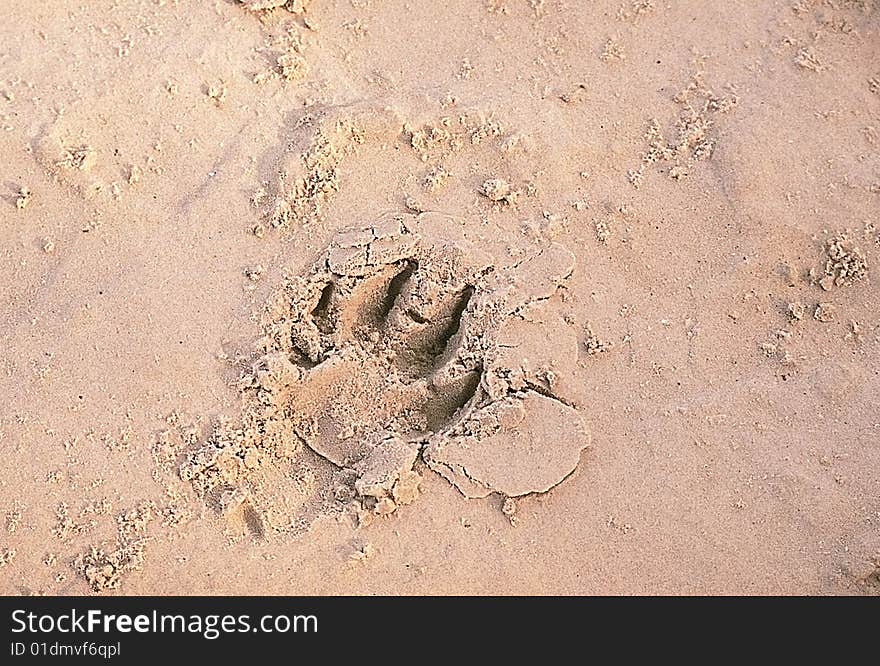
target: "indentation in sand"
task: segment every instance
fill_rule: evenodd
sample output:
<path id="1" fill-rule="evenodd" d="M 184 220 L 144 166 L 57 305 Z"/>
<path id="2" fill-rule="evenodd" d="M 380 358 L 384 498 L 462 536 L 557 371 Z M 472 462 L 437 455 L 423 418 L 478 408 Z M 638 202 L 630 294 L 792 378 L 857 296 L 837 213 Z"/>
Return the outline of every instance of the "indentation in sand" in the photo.
<path id="1" fill-rule="evenodd" d="M 266 505 L 266 483 L 276 483 L 281 469 L 296 477 L 307 449 L 337 468 L 335 497 L 352 497 L 360 513 L 387 514 L 417 498 L 420 460 L 470 498 L 496 493 L 508 497 L 547 492 L 573 472 L 589 439 L 581 416 L 566 398 L 565 372 L 577 359 L 578 340 L 556 311 L 557 291 L 574 269 L 573 255 L 557 243 L 538 248 L 512 266 L 505 267 L 458 235 L 455 219 L 437 213 L 387 215 L 368 226 L 338 232 L 310 270 L 289 280 L 271 304 L 265 326 L 265 354 L 244 379 L 244 426 L 225 430 L 191 455 L 181 471 L 203 495 L 238 514 L 253 512 L 247 522 L 257 536 L 282 525 L 267 516 L 280 507 Z"/>

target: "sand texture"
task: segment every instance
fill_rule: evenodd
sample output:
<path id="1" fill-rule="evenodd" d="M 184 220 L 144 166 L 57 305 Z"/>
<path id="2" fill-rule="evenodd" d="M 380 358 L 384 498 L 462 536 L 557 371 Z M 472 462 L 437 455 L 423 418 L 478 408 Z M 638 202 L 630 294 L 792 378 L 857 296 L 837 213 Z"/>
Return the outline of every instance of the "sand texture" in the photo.
<path id="1" fill-rule="evenodd" d="M 871 0 L 459 0 L 443 3 L 414 0 L 33 0 L 5 3 L 0 33 L 0 453 L 0 594 L 880 594 L 880 90 L 880 4 Z"/>

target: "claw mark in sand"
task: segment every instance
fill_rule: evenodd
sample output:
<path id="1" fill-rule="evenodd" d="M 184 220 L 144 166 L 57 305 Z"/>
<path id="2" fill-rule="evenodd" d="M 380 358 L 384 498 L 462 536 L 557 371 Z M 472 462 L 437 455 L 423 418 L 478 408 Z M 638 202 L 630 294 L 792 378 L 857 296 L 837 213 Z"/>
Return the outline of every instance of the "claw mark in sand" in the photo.
<path id="1" fill-rule="evenodd" d="M 245 379 L 245 425 L 237 429 L 238 435 L 217 437 L 191 455 L 182 472 L 206 496 L 228 497 L 235 492 L 237 508 L 246 503 L 261 517 L 255 533 L 278 525 L 265 517 L 273 508 L 260 504 L 256 480 L 283 461 L 293 475 L 305 450 L 333 463 L 337 476 L 361 510 L 384 515 L 417 497 L 420 477 L 414 467 L 419 459 L 469 497 L 484 497 L 494 492 L 509 497 L 546 492 L 566 478 L 575 468 L 590 439 L 581 417 L 567 398 L 565 372 L 577 359 L 577 336 L 557 313 L 556 292 L 574 269 L 573 254 L 558 244 L 547 245 L 512 267 L 498 268 L 490 257 L 454 234 L 459 225 L 445 215 L 429 213 L 385 216 L 370 226 L 338 233 L 310 271 L 289 280 L 269 308 L 265 325 L 265 353 Z"/>

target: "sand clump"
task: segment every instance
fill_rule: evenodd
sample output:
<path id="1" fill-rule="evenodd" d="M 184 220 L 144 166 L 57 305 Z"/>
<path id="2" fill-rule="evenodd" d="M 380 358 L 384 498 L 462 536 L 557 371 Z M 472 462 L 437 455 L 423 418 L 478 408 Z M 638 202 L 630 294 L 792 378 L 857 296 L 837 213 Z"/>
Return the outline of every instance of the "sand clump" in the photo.
<path id="1" fill-rule="evenodd" d="M 54 163 L 59 167 L 63 169 L 74 169 L 82 171 L 87 171 L 91 169 L 95 163 L 96 159 L 96 153 L 92 147 L 88 145 L 71 148 L 66 148 L 59 159 Z"/>
<path id="2" fill-rule="evenodd" d="M 836 235 L 827 242 L 824 249 L 827 256 L 824 268 L 824 275 L 818 279 L 819 286 L 826 291 L 830 291 L 833 287 L 848 286 L 861 281 L 867 276 L 868 268 L 866 255 L 856 246 L 851 243 L 845 235 Z"/>
<path id="3" fill-rule="evenodd" d="M 228 87 L 225 81 L 219 80 L 205 85 L 205 94 L 212 103 L 219 108 L 223 105 L 227 97 L 228 91 Z"/>
<path id="4" fill-rule="evenodd" d="M 602 51 L 599 57 L 603 62 L 620 61 L 625 60 L 625 55 L 623 47 L 617 39 L 613 37 L 609 37 L 604 44 Z"/>
<path id="5" fill-rule="evenodd" d="M 118 589 L 124 575 L 130 572 L 142 570 L 144 563 L 148 538 L 147 530 L 152 523 L 169 512 L 151 500 L 142 502 L 131 509 L 116 516 L 116 536 L 113 542 L 90 546 L 87 550 L 76 557 L 73 563 L 73 569 L 83 576 L 93 591 L 98 592 Z"/>
<path id="6" fill-rule="evenodd" d="M 618 20 L 624 22 L 636 23 L 644 18 L 655 10 L 656 6 L 654 0 L 630 0 L 622 5 L 618 10 L 617 15 Z"/>
<path id="7" fill-rule="evenodd" d="M 373 140 L 392 139 L 398 135 L 403 124 L 395 111 L 389 108 L 379 110 L 361 105 L 344 109 L 330 109 L 304 114 L 296 124 L 292 138 L 278 168 L 278 176 L 269 206 L 264 212 L 270 228 L 288 228 L 293 224 L 306 225 L 320 218 L 325 208 L 339 188 L 339 170 L 344 160 L 353 155 L 366 143 L 368 137 Z M 252 231 L 259 236 L 265 232 L 265 225 L 257 224 Z"/>
<path id="8" fill-rule="evenodd" d="M 795 322 L 803 320 L 806 314 L 806 305 L 800 301 L 789 302 L 787 306 L 787 312 L 791 322 Z"/>
<path id="9" fill-rule="evenodd" d="M 520 190 L 512 188 L 510 184 L 505 180 L 501 178 L 492 178 L 484 181 L 479 189 L 479 193 L 492 202 L 515 206 L 517 200 L 521 193 Z"/>
<path id="10" fill-rule="evenodd" d="M 17 550 L 14 548 L 7 548 L 0 549 L 0 569 L 11 563 L 17 554 Z"/>
<path id="11" fill-rule="evenodd" d="M 740 101 L 734 92 L 719 96 L 704 84 L 703 71 L 698 71 L 691 79 L 687 87 L 673 98 L 681 110 L 675 124 L 675 139 L 667 139 L 657 119 L 652 119 L 645 136 L 649 146 L 642 156 L 642 165 L 628 173 L 629 182 L 636 188 L 640 186 L 647 166 L 665 164 L 670 178 L 678 180 L 687 176 L 696 163 L 710 159 L 715 149 L 717 138 L 713 130 L 717 117 L 730 112 Z"/>
<path id="12" fill-rule="evenodd" d="M 515 149 L 520 139 L 516 134 L 509 133 L 503 124 L 492 115 L 474 111 L 461 111 L 455 114 L 445 115 L 435 120 L 421 124 L 408 122 L 403 125 L 403 134 L 407 143 L 423 162 L 438 164 L 468 146 L 486 145 L 495 141 L 503 152 L 509 152 Z"/>
<path id="13" fill-rule="evenodd" d="M 798 51 L 794 59 L 795 63 L 801 68 L 814 72 L 821 72 L 828 68 L 814 49 L 810 47 L 801 47 Z"/>
<path id="14" fill-rule="evenodd" d="M 5 519 L 5 528 L 8 534 L 12 535 L 16 532 L 20 525 L 23 517 L 23 511 L 24 507 L 18 502 L 16 502 L 11 510 L 7 512 Z"/>
<path id="15" fill-rule="evenodd" d="M 837 317 L 837 308 L 834 303 L 826 302 L 820 302 L 815 307 L 813 313 L 813 318 L 820 323 L 829 323 L 834 321 Z"/>
<path id="16" fill-rule="evenodd" d="M 28 205 L 31 199 L 32 193 L 27 186 L 20 187 L 15 200 L 15 205 L 18 210 L 24 210 Z"/>
<path id="17" fill-rule="evenodd" d="M 74 567 L 85 579 L 92 591 L 99 592 L 118 589 L 124 574 L 128 572 L 140 570 L 143 566 L 145 545 L 143 541 L 136 541 L 117 545 L 108 549 L 103 547 L 93 546 L 86 552 L 77 557 L 74 563 Z"/>
<path id="18" fill-rule="evenodd" d="M 119 184 L 113 180 L 108 169 L 109 165 L 102 158 L 102 153 L 80 134 L 73 138 L 64 129 L 64 116 L 61 116 L 38 135 L 35 140 L 33 151 L 37 161 L 54 180 L 70 188 L 86 199 L 90 199 L 102 193 L 108 193 L 117 199 L 120 194 Z M 30 198 L 29 190 L 26 196 L 19 196 L 22 206 L 26 206 Z"/>
<path id="19" fill-rule="evenodd" d="M 614 342 L 600 338 L 594 331 L 591 325 L 587 324 L 583 341 L 584 349 L 588 355 L 593 356 L 607 352 L 614 347 Z"/>
<path id="20" fill-rule="evenodd" d="M 432 168 L 425 177 L 423 183 L 424 188 L 429 192 L 435 192 L 443 187 L 452 176 L 451 172 L 441 165 L 439 165 Z"/>
<path id="21" fill-rule="evenodd" d="M 286 170 L 280 177 L 277 196 L 268 218 L 272 228 L 288 227 L 293 219 L 307 224 L 319 215 L 325 203 L 338 188 L 338 168 L 344 157 L 350 153 L 355 145 L 364 141 L 354 126 L 335 127 L 331 136 L 326 129 L 316 129 L 311 146 L 299 156 L 299 162 L 290 170 Z"/>
<path id="22" fill-rule="evenodd" d="M 236 0 L 241 4 L 249 11 L 256 12 L 262 12 L 282 8 L 294 14 L 303 14 L 311 3 L 311 0 Z"/>
<path id="23" fill-rule="evenodd" d="M 271 35 L 266 44 L 257 51 L 263 54 L 268 66 L 252 76 L 253 83 L 261 85 L 271 80 L 279 80 L 287 84 L 303 81 L 308 76 L 310 69 L 306 56 L 306 45 L 303 32 L 299 25 L 295 22 L 287 22 L 281 24 Z"/>
<path id="24" fill-rule="evenodd" d="M 277 168 L 278 176 L 269 193 L 262 187 L 254 198 L 255 205 L 262 209 L 266 222 L 255 225 L 252 230 L 258 236 L 264 235 L 267 228 L 290 228 L 307 225 L 319 219 L 340 188 L 343 164 L 360 153 L 369 144 L 387 144 L 400 141 L 409 147 L 429 168 L 422 182 L 423 189 L 431 195 L 442 189 L 453 176 L 444 163 L 467 147 L 492 146 L 502 155 L 518 151 L 523 137 L 507 131 L 493 116 L 471 110 L 465 110 L 422 124 L 406 122 L 402 112 L 393 106 L 381 108 L 359 104 L 350 106 L 325 108 L 305 113 L 296 123 L 286 152 Z M 535 195 L 535 187 L 529 183 L 515 187 L 502 177 L 492 177 L 483 180 L 476 190 L 493 203 L 513 207 L 521 195 Z M 423 212 L 427 207 L 411 196 L 408 207 L 415 212 Z"/>

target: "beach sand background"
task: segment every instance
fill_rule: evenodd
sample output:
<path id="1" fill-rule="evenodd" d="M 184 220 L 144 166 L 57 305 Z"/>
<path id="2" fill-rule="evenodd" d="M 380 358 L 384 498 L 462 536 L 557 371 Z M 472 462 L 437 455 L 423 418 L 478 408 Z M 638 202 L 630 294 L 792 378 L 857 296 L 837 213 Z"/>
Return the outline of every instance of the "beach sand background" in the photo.
<path id="1" fill-rule="evenodd" d="M 272 8 L 229 0 L 4 1 L 0 34 L 0 453 L 0 592 L 7 594 L 578 594 L 689 593 L 877 594 L 880 589 L 880 298 L 875 271 L 880 251 L 880 10 L 871 0 L 712 1 L 658 0 L 316 0 Z M 241 454 L 241 487 L 200 489 L 181 472 L 216 435 L 217 420 L 239 423 L 254 411 L 240 390 L 265 351 L 266 305 L 311 267 L 341 230 L 424 210 L 450 215 L 449 239 L 466 254 L 477 248 L 528 287 L 547 275 L 516 270 L 523 258 L 559 245 L 572 254 L 573 269 L 550 290 L 561 313 L 526 336 L 537 349 L 557 349 L 573 336 L 577 348 L 556 366 L 587 433 L 575 438 L 564 421 L 527 412 L 526 423 L 575 458 L 542 493 L 494 492 L 472 499 L 418 459 L 419 493 L 384 512 L 352 491 L 352 478 L 305 446 L 282 467 Z M 499 447 L 490 464 L 530 473 L 530 460 Z"/>

